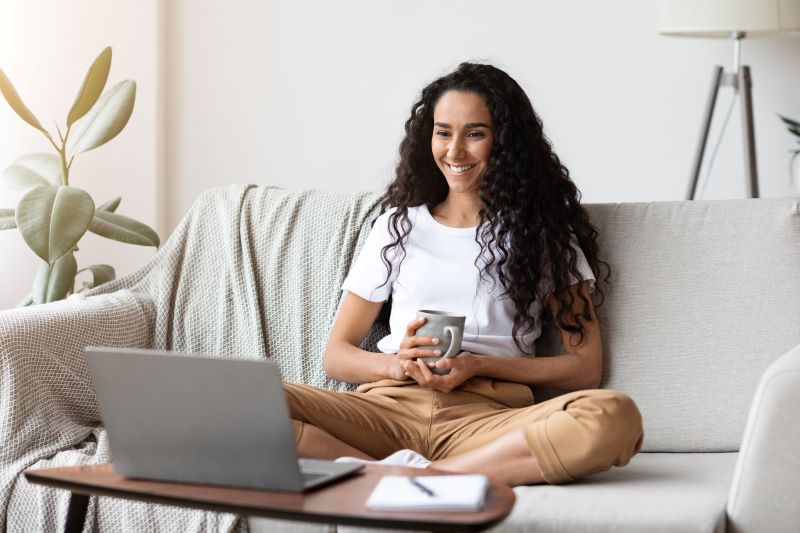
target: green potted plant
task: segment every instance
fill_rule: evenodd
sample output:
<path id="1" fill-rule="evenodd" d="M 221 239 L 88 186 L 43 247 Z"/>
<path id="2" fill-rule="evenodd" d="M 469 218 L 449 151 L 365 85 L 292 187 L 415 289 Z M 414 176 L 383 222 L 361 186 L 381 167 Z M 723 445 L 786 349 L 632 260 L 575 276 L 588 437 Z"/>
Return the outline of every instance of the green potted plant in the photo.
<path id="1" fill-rule="evenodd" d="M 794 120 L 784 116 L 778 115 L 785 124 L 790 133 L 796 137 L 798 144 L 800 144 L 800 122 Z M 793 185 L 796 183 L 795 174 L 795 162 L 800 154 L 800 148 L 796 148 L 790 151 L 792 155 L 789 163 L 790 177 Z"/>
<path id="2" fill-rule="evenodd" d="M 103 93 L 110 69 L 112 53 L 108 46 L 100 53 L 86 73 L 83 83 L 67 116 L 64 131 L 56 125 L 57 139 L 47 131 L 23 102 L 4 72 L 0 68 L 0 91 L 13 110 L 23 120 L 42 133 L 56 152 L 23 155 L 4 171 L 0 180 L 8 188 L 27 191 L 14 209 L 0 209 L 0 230 L 17 228 L 30 249 L 43 261 L 35 277 L 31 293 L 21 302 L 21 306 L 49 302 L 65 298 L 75 291 L 76 276 L 88 271 L 92 277 L 77 292 L 99 285 L 116 277 L 114 269 L 108 265 L 92 265 L 79 269 L 75 257 L 80 239 L 89 231 L 103 237 L 130 244 L 159 247 L 159 237 L 149 226 L 116 212 L 122 198 L 116 198 L 97 207 L 90 194 L 70 184 L 70 173 L 75 156 L 103 145 L 119 134 L 128 122 L 134 106 L 136 87 L 134 80 L 123 80 Z"/>

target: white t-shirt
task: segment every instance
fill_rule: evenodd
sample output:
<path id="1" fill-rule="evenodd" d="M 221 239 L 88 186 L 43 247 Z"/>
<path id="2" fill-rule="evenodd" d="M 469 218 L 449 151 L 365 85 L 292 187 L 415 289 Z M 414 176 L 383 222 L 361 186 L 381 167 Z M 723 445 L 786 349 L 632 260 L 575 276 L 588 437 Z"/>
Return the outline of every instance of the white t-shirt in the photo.
<path id="1" fill-rule="evenodd" d="M 506 296 L 500 296 L 504 290 L 500 281 L 480 280 L 475 261 L 480 253 L 480 245 L 475 241 L 476 228 L 455 228 L 443 225 L 434 219 L 426 205 L 409 208 L 409 217 L 412 227 L 405 244 L 406 254 L 398 272 L 399 246 L 390 251 L 388 257 L 392 262 L 392 276 L 386 284 L 381 286 L 387 275 L 387 269 L 381 258 L 381 249 L 394 240 L 389 232 L 389 215 L 396 210 L 392 208 L 377 219 L 360 253 L 341 288 L 372 302 L 386 301 L 391 293 L 390 334 L 380 340 L 377 346 L 383 353 L 396 353 L 404 337 L 407 324 L 415 318 L 417 309 L 433 309 L 466 315 L 462 346 L 462 350 L 478 354 L 504 356 L 526 355 L 518 349 L 511 334 L 515 310 L 513 302 Z M 545 288 L 543 296 L 532 305 L 531 312 L 537 319 L 534 329 L 522 339 L 527 347 L 541 334 L 541 315 L 548 292 Z M 578 269 L 593 291 L 595 277 L 581 250 L 575 245 L 578 256 Z M 492 276 L 496 270 L 492 268 L 486 272 Z"/>

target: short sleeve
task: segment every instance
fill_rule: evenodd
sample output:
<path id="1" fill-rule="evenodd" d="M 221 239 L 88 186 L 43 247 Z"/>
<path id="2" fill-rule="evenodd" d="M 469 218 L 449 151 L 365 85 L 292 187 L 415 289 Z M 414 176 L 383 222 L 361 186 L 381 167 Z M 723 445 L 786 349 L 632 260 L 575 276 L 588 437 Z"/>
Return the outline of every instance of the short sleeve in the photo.
<path id="1" fill-rule="evenodd" d="M 393 279 L 397 276 L 397 269 L 393 267 L 392 276 L 386 283 L 388 270 L 381 257 L 382 248 L 392 241 L 388 228 L 389 211 L 377 218 L 357 258 L 353 263 L 349 272 L 342 286 L 342 290 L 346 290 L 372 302 L 386 301 L 391 296 Z M 391 252 L 388 259 L 392 258 Z"/>
<path id="2" fill-rule="evenodd" d="M 570 275 L 571 285 L 583 281 L 589 281 L 589 292 L 592 293 L 595 291 L 596 277 L 587 260 L 581 248 L 574 242 L 571 244 L 576 252 L 577 266 L 579 276 L 577 279 L 574 275 Z"/>
<path id="3" fill-rule="evenodd" d="M 571 273 L 568 275 L 569 285 L 573 285 L 582 281 L 589 281 L 589 292 L 592 293 L 595 291 L 596 279 L 595 275 L 588 262 L 582 250 L 573 238 L 571 245 L 576 253 L 576 265 L 578 273 L 577 277 Z M 540 293 L 545 301 L 554 290 L 552 279 L 548 275 L 542 279 Z"/>

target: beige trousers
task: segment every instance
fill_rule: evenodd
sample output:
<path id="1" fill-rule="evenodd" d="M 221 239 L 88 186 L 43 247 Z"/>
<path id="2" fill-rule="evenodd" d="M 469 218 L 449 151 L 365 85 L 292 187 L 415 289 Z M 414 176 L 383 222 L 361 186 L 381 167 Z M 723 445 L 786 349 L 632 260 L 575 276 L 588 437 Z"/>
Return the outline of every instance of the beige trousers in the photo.
<path id="1" fill-rule="evenodd" d="M 305 423 L 321 428 L 340 440 L 376 458 L 382 458 L 400 449 L 409 448 L 432 460 L 460 454 L 481 446 L 516 428 L 524 428 L 529 448 L 547 482 L 555 484 L 568 482 L 586 475 L 625 465 L 641 446 L 643 435 L 641 416 L 634 402 L 622 392 L 600 389 L 571 392 L 533 406 L 532 391 L 527 385 L 474 377 L 447 394 L 419 386 L 415 381 L 387 380 L 361 385 L 356 392 L 336 392 L 299 384 L 283 384 L 298 443 Z"/>

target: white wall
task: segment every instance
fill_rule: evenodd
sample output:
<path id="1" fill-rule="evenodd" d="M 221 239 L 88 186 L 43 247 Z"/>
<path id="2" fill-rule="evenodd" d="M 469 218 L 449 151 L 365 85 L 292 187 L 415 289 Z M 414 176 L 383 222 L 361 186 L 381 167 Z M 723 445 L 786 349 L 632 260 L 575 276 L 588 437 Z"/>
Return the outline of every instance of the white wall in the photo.
<path id="1" fill-rule="evenodd" d="M 0 3 L 0 64 L 45 125 L 63 119 L 89 63 L 106 44 L 114 46 L 111 82 L 133 77 L 138 83 L 137 103 L 130 124 L 116 140 L 76 161 L 73 183 L 88 190 L 100 202 L 116 195 L 124 196 L 120 211 L 156 227 L 164 240 L 199 193 L 211 187 L 237 183 L 276 184 L 290 188 L 313 187 L 338 191 L 381 190 L 391 178 L 405 119 L 422 86 L 468 59 L 488 60 L 507 71 L 527 90 L 556 149 L 588 202 L 672 200 L 684 195 L 714 64 L 730 66 L 733 48 L 730 42 L 659 37 L 657 0 L 562 0 L 459 0 L 268 0 L 69 0 L 5 0 Z M 762 196 L 795 195 L 788 182 L 788 151 L 794 144 L 775 113 L 800 117 L 800 39 L 746 40 L 742 60 L 752 68 L 758 158 Z M 0 247 L 11 259 L 0 263 L 0 309 L 13 305 L 27 292 L 38 261 L 13 231 L 0 232 Z M 740 197 L 744 194 L 739 117 L 736 107 L 704 197 L 710 198 Z M 90 234 L 81 249 L 79 263 L 111 262 L 122 275 L 150 258 L 152 250 L 109 242 Z M 48 147 L 0 101 L 0 168 L 10 164 L 17 156 Z M 14 206 L 16 199 L 0 190 L 0 207 Z M 719 110 L 725 111 L 730 92 L 720 95 Z"/>
<path id="2" fill-rule="evenodd" d="M 113 51 L 112 65 L 107 88 L 128 77 L 137 81 L 136 103 L 129 123 L 119 136 L 96 150 L 77 156 L 70 172 L 70 184 L 88 191 L 98 205 L 119 195 L 123 198 L 117 213 L 131 216 L 157 229 L 157 215 L 160 131 L 157 112 L 159 84 L 158 33 L 160 10 L 158 0 L 71 0 L 65 3 L 42 0 L 3 0 L 0 4 L 0 65 L 24 100 L 45 128 L 55 132 L 54 120 L 63 128 L 67 114 L 89 66 L 104 47 L 110 45 Z M 0 264 L 0 309 L 14 306 L 30 291 L 35 273 L 41 261 L 26 246 L 17 230 L 0 231 L 0 248 L 5 259 Z M 81 242 L 76 257 L 79 267 L 100 263 L 112 264 L 120 276 L 130 272 L 153 255 L 155 249 L 122 244 L 88 233 Z M 0 98 L 0 172 L 22 154 L 53 151 L 42 135 L 17 117 L 4 100 Z M 22 194 L 0 188 L 0 207 L 15 207 Z"/>
<path id="3" fill-rule="evenodd" d="M 661 37 L 657 34 L 659 5 L 657 1 L 529 0 L 382 0 L 279 0 L 267 2 L 200 0 L 171 0 L 166 14 L 168 63 L 167 96 L 169 199 L 168 226 L 174 226 L 198 193 L 213 186 L 242 182 L 348 191 L 381 189 L 391 177 L 403 126 L 413 100 L 426 83 L 452 69 L 462 60 L 487 59 L 508 71 L 527 90 L 556 148 L 588 202 L 642 201 L 680 199 L 684 196 L 714 64 L 731 68 L 731 42 Z M 788 151 L 793 141 L 776 116 L 777 112 L 800 117 L 800 39 L 745 41 L 742 60 L 752 67 L 757 149 L 763 197 L 794 194 L 788 183 Z M 739 118 L 737 106 L 704 197 L 709 198 L 740 197 L 745 195 Z M 731 92 L 721 93 L 718 108 L 725 111 Z"/>

